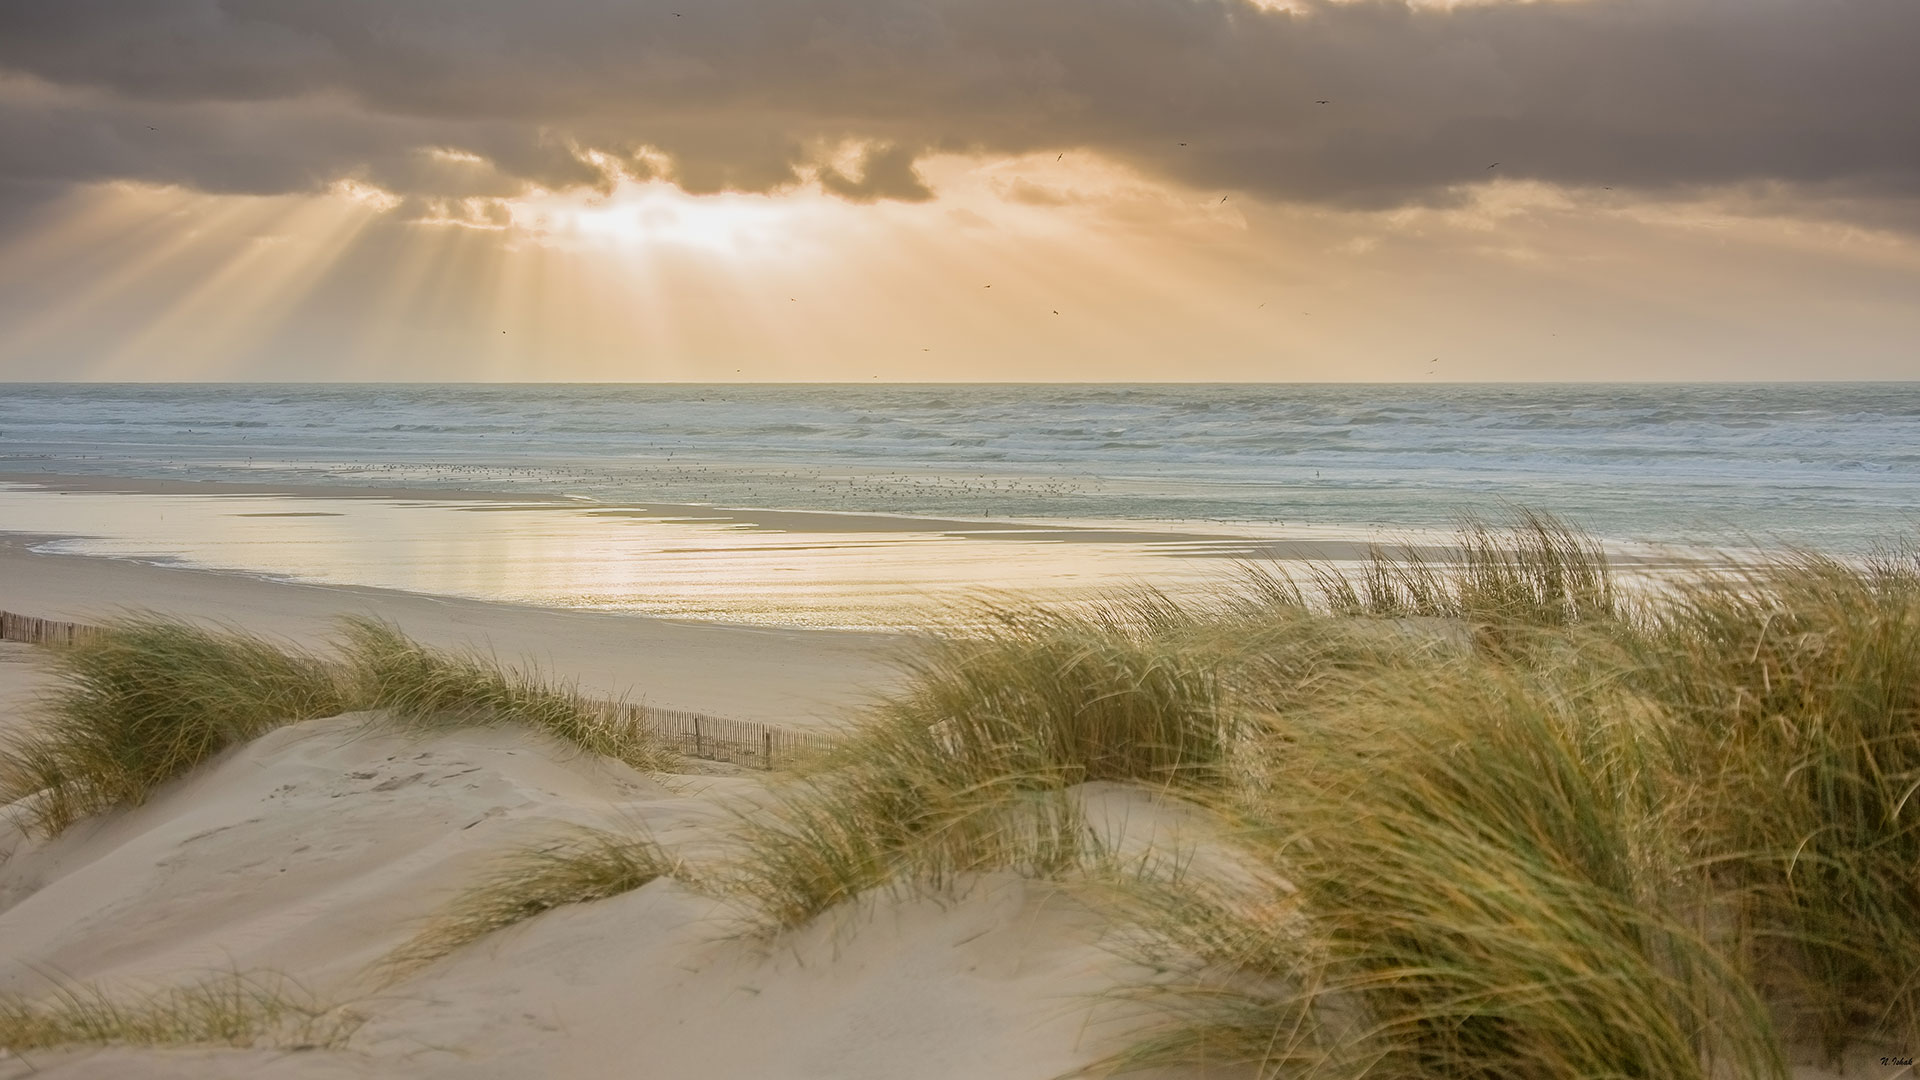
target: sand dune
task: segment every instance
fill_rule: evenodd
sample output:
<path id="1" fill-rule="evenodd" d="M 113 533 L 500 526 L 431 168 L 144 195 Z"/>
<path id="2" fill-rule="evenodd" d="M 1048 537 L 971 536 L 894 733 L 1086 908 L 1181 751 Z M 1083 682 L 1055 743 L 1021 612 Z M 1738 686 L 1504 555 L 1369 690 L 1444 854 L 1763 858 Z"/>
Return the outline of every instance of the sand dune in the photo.
<path id="1" fill-rule="evenodd" d="M 390 945 L 442 895 L 472 874 L 476 856 L 550 833 L 563 823 L 608 824 L 608 815 L 634 800 L 672 799 L 662 786 L 614 763 L 585 759 L 543 739 L 519 731 L 479 730 L 428 740 L 369 732 L 365 717 L 351 716 L 285 727 L 236 750 L 133 811 L 83 823 L 50 842 L 19 849 L 0 871 L 0 938 L 16 943 L 0 973 L 0 987 L 17 992 L 34 989 L 36 967 L 76 978 L 178 978 L 183 971 L 271 967 L 325 982 L 356 971 Z"/>
<path id="2" fill-rule="evenodd" d="M 169 986 L 217 971 L 278 971 L 371 1017 L 345 1050 L 77 1051 L 35 1056 L 31 1065 L 57 1077 L 616 1077 L 1052 1077 L 1089 1061 L 1103 1045 L 1091 999 L 1124 965 L 1100 944 L 1100 922 L 1062 894 L 1012 876 L 984 878 L 945 898 L 886 898 L 845 907 L 770 946 L 734 936 L 715 902 L 665 878 L 614 900 L 559 909 L 491 936 L 397 985 L 378 987 L 364 972 L 498 855 L 587 824 L 649 830 L 669 847 L 698 846 L 717 832 L 723 799 L 756 789 L 755 778 L 686 776 L 655 780 L 514 730 L 461 730 L 425 738 L 370 728 L 362 715 L 288 726 L 211 762 L 143 806 L 79 825 L 49 843 L 9 836 L 0 876 L 0 991 L 43 993 L 57 977 L 120 986 Z M 1149 822 L 1151 814 L 1108 792 L 1111 816 Z M 13 1061 L 0 1076 L 26 1076 L 28 1064 Z"/>
<path id="3" fill-rule="evenodd" d="M 1065 897 L 1014 876 L 986 878 L 942 899 L 878 898 L 837 911 L 771 946 L 738 936 L 717 903 L 667 879 L 602 903 L 560 909 L 487 938 L 395 985 L 382 986 L 366 972 L 498 857 L 584 825 L 650 832 L 669 848 L 697 849 L 718 835 L 726 801 L 760 789 L 756 776 L 647 777 L 526 732 L 491 728 L 404 735 L 349 715 L 293 725 L 225 753 L 139 807 L 79 824 L 54 840 L 29 840 L 8 824 L 0 848 L 0 992 L 38 995 L 63 982 L 151 990 L 225 972 L 276 972 L 370 1017 L 346 1050 L 79 1050 L 0 1060 L 0 1077 L 341 1077 L 724 1076 L 753 1077 L 1051 1077 L 1090 1061 L 1102 1048 L 1089 995 L 1111 984 L 1122 963 L 1100 944 L 1100 923 Z M 430 643 L 529 656 L 590 690 L 780 723 L 830 723 L 891 677 L 885 636 L 764 630 L 552 611 L 350 589 L 321 589 L 126 562 L 30 554 L 18 541 L 0 541 L 0 606 L 88 620 L 129 607 L 224 621 L 310 643 L 325 637 L 336 612 L 372 611 Z M 0 654 L 0 725 L 14 726 L 46 679 L 22 645 Z"/>
<path id="4" fill-rule="evenodd" d="M 1123 959 L 1110 924 L 1083 902 L 1093 893 L 1007 873 L 962 875 L 937 889 L 868 892 L 849 903 L 830 890 L 775 937 L 744 935 L 736 893 L 661 877 L 607 899 L 562 905 L 486 935 L 399 977 L 379 963 L 490 871 L 499 857 L 554 842 L 585 826 L 650 837 L 706 875 L 742 815 L 754 815 L 770 791 L 766 775 L 712 765 L 701 773 L 646 775 L 521 729 L 495 727 L 402 731 L 378 713 L 306 720 L 229 749 L 159 788 L 145 803 L 81 821 L 49 841 L 0 825 L 0 994 L 37 996 L 79 985 L 130 995 L 232 973 L 275 973 L 365 1019 L 348 1040 L 316 1047 L 278 1033 L 256 1049 L 79 1049 L 0 1059 L 0 1077 L 111 1078 L 555 1077 L 1046 1078 L 1068 1075 L 1141 1036 L 1141 1016 L 1103 993 L 1155 977 Z M 1120 864 L 1153 848 L 1205 879 L 1250 881 L 1261 856 L 1219 832 L 1219 818 L 1136 784 L 1103 781 L 1059 789 Z M 158 594 L 205 578 L 228 610 L 273 600 L 277 585 L 131 566 L 122 579 Z M 745 660 L 744 672 L 772 682 L 747 689 L 765 703 L 853 670 L 882 670 L 875 647 L 843 670 Z M 1826 1055 L 1810 1042 L 1789 1045 L 1796 1080 L 1910 1074 L 1884 1047 L 1850 1046 L 1842 1073 L 1811 1064 Z M 46 684 L 29 648 L 0 648 L 0 731 L 18 724 L 26 700 Z M 368 598 L 443 633 L 514 631 L 509 608 L 482 615 L 500 622 L 430 621 L 427 598 Z M 727 652 L 683 651 L 685 685 L 734 681 Z M 831 656 L 847 639 L 801 633 L 782 638 L 780 663 Z M 318 606 L 279 614 L 288 633 L 319 633 Z M 590 637 L 577 625 L 548 648 L 572 647 Z M 678 624 L 634 623 L 672 642 Z M 760 846 L 758 856 L 778 865 L 780 848 Z"/>

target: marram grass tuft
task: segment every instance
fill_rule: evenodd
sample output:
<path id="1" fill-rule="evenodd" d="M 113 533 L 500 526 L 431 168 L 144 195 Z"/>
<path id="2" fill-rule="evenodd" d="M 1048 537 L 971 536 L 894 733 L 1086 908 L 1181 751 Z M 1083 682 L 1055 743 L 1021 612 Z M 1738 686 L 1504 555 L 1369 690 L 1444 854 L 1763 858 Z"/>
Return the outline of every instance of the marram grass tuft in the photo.
<path id="1" fill-rule="evenodd" d="M 249 741 L 279 725 L 349 711 L 354 701 L 337 670 L 323 660 L 261 637 L 148 616 L 117 622 L 99 636 L 48 652 L 57 682 L 35 723 L 0 746 L 0 802 L 18 804 L 31 827 L 54 834 L 80 819 L 113 807 L 143 803 L 154 789 L 231 746 Z"/>
<path id="2" fill-rule="evenodd" d="M 429 648 L 410 639 L 390 624 L 367 618 L 342 619 L 345 668 L 362 708 L 385 710 L 397 718 L 418 725 L 522 724 L 591 753 L 617 760 L 643 771 L 659 771 L 677 764 L 677 756 L 650 730 L 610 703 L 591 700 L 568 688 L 555 686 L 535 673 L 506 666 L 484 657 Z"/>
<path id="3" fill-rule="evenodd" d="M 379 970 L 386 979 L 400 978 L 494 932 L 558 907 L 607 899 L 641 887 L 661 878 L 686 872 L 649 837 L 625 835 L 598 829 L 580 829 L 557 840 L 500 857 L 489 871 L 433 917 L 417 934 L 382 960 Z"/>
<path id="4" fill-rule="evenodd" d="M 210 977 L 189 985 L 142 990 L 82 984 L 63 985 L 40 997 L 0 994 L 0 1048 L 18 1054 L 70 1046 L 185 1047 L 189 1046 L 270 1047 L 285 1050 L 327 1049 L 342 1046 L 365 1019 L 348 1008 L 327 1004 L 282 976 L 234 972 Z"/>
<path id="5" fill-rule="evenodd" d="M 348 619 L 340 657 L 319 656 L 268 638 L 155 616 L 137 616 L 112 623 L 97 637 L 46 651 L 57 680 L 28 727 L 0 742 L 0 804 L 11 804 L 23 825 L 38 832 L 56 834 L 81 819 L 115 808 L 144 803 L 158 787 L 226 750 L 287 724 L 359 710 L 384 710 L 390 719 L 413 725 L 523 724 L 578 748 L 649 772 L 671 768 L 679 759 L 652 731 L 619 709 L 482 658 L 433 650 L 414 642 L 386 623 Z"/>

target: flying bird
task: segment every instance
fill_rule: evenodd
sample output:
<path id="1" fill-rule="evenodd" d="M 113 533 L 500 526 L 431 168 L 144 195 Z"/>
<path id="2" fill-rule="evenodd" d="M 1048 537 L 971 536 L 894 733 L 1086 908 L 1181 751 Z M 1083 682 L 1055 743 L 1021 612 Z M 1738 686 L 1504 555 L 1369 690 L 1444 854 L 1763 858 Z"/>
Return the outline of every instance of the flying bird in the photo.
<path id="1" fill-rule="evenodd" d="M 1220 201 L 1223 205 L 1227 200 L 1229 196 L 1224 195 Z"/>
<path id="2" fill-rule="evenodd" d="M 1177 145 L 1184 147 L 1188 145 L 1186 142 L 1181 142 Z"/>
<path id="3" fill-rule="evenodd" d="M 1057 153 L 1056 162 L 1060 161 L 1064 157 L 1064 152 L 1062 152 L 1058 154 Z"/>
<path id="4" fill-rule="evenodd" d="M 1057 309 L 1052 311 L 1052 313 L 1058 316 L 1060 313 Z"/>
<path id="5" fill-rule="evenodd" d="M 1330 104 L 1330 100 L 1324 99 L 1317 99 L 1315 103 L 1322 106 Z"/>
<path id="6" fill-rule="evenodd" d="M 1496 162 L 1489 165 L 1487 169 L 1492 169 L 1498 167 L 1500 163 Z"/>

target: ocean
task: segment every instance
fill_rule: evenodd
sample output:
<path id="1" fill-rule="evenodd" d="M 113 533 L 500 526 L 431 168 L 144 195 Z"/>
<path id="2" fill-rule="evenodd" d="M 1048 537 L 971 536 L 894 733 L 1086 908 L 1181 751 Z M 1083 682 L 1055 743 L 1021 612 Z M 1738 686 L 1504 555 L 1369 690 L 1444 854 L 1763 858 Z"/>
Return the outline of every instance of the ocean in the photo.
<path id="1" fill-rule="evenodd" d="M 488 494 L 523 512 L 486 525 L 505 536 L 475 549 L 473 502 L 254 506 L 242 512 L 212 496 L 130 495 L 50 502 L 48 492 L 14 485 L 0 501 L 1 528 L 74 538 L 57 550 L 166 560 L 296 578 L 700 617 L 874 626 L 874 607 L 971 587 L 1061 589 L 1200 575 L 1186 556 L 1245 554 L 1219 538 L 1362 537 L 1449 529 L 1465 515 L 1497 516 L 1515 505 L 1557 513 L 1609 540 L 1688 546 L 1808 546 L 1850 555 L 1912 539 L 1920 500 L 1920 383 L 1873 384 L 1615 385 L 0 385 L 0 473 L 165 481 Z M 840 527 L 829 517 L 774 520 L 754 510 L 904 516 Z M 797 614 L 770 594 L 804 580 L 825 606 Z M 965 522 L 1000 523 L 989 548 L 928 544 L 981 536 Z M 514 501 L 558 497 L 575 509 L 537 518 Z M 129 501 L 168 498 L 172 525 Z M 518 575 L 464 564 L 505 558 Z M 728 562 L 749 549 L 764 566 Z"/>

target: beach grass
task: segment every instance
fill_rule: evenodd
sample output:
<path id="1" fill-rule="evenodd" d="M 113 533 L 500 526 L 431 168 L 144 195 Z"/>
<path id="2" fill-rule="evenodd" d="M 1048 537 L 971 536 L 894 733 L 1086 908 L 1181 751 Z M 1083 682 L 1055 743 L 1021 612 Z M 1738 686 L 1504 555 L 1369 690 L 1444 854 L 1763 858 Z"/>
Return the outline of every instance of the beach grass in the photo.
<path id="1" fill-rule="evenodd" d="M 93 814 L 145 802 L 158 787 L 222 752 L 289 723 L 355 711 L 379 710 L 385 722 L 415 727 L 515 724 L 529 727 L 577 748 L 650 772 L 672 768 L 679 757 L 650 730 L 614 703 L 594 701 L 527 671 L 473 655 L 440 651 L 417 644 L 390 625 L 367 619 L 346 619 L 338 655 L 316 654 L 264 637 L 149 614 L 113 621 L 98 635 L 47 652 L 56 682 L 30 726 L 0 742 L 0 804 L 11 804 L 25 827 L 52 835 Z"/>
<path id="2" fill-rule="evenodd" d="M 122 619 L 103 634 L 48 654 L 57 683 L 37 723 L 0 746 L 0 801 L 23 809 L 28 827 L 54 834 L 83 818 L 113 807 L 142 803 L 159 787 L 228 747 L 251 740 L 281 724 L 344 712 L 354 705 L 351 691 L 335 668 L 323 660 L 262 637 L 154 617 Z"/>
<path id="3" fill-rule="evenodd" d="M 1144 590 L 1095 610 L 1060 612 L 991 605 L 967 612 L 967 633 L 927 638 L 905 662 L 905 688 L 875 706 L 796 777 L 739 816 L 739 852 L 718 880 L 749 904 L 761 929 L 786 929 L 872 889 L 903 884 L 941 888 L 961 875 L 1010 869 L 1041 878 L 1071 873 L 1102 850 L 1072 789 L 1088 782 L 1117 781 L 1178 790 L 1204 790 L 1222 785 L 1234 733 L 1221 700 L 1230 685 L 1205 618 Z"/>
<path id="4" fill-rule="evenodd" d="M 1130 871 L 1115 909 L 1158 975 L 1131 989 L 1163 1006 L 1168 1020 L 1102 1066 L 1239 1064 L 1262 1075 L 1468 1077 L 1785 1075 L 1786 1047 L 1813 1037 L 1833 1057 L 1857 1040 L 1892 1045 L 1915 1032 L 1920 959 L 1920 562 L 1890 557 L 1857 564 L 1803 554 L 1683 571 L 1629 602 L 1596 542 L 1544 515 L 1522 514 L 1504 526 L 1469 523 L 1446 558 L 1383 547 L 1356 568 L 1311 567 L 1301 579 L 1261 566 L 1215 595 L 1177 602 L 1147 590 L 1066 612 L 1001 606 L 921 650 L 901 691 L 871 711 L 818 765 L 745 815 L 731 877 L 774 930 L 797 925 L 869 890 L 998 868 L 1112 889 L 1075 792 L 1093 780 L 1134 786 L 1208 811 L 1240 855 L 1234 876 Z"/>
<path id="5" fill-rule="evenodd" d="M 991 629 L 963 637 L 931 639 L 907 663 L 907 691 L 887 701 L 850 755 L 906 756 L 951 775 L 954 783 L 1008 776 L 1044 777 L 1048 783 L 1114 780 L 1181 785 L 1214 783 L 1233 734 L 1223 723 L 1221 674 L 1158 622 L 1135 627 L 1107 615 L 995 610 Z"/>
<path id="6" fill-rule="evenodd" d="M 1295 583 L 1252 567 L 1242 580 L 1198 601 L 1178 602 L 1146 588 L 1066 611 L 987 603 L 962 614 L 963 631 L 928 637 L 904 661 L 904 687 L 868 710 L 803 771 L 740 816 L 740 852 L 720 879 L 749 901 L 762 929 L 786 929 L 870 890 L 890 885 L 946 886 L 958 875 L 1002 869 L 1058 879 L 1100 866 L 1111 853 L 1088 821 L 1075 789 L 1090 783 L 1119 783 L 1202 802 L 1249 781 L 1260 760 L 1244 752 L 1255 708 L 1277 709 L 1308 696 L 1337 672 L 1391 664 L 1391 658 L 1448 649 L 1445 643 L 1393 624 L 1326 618 L 1308 610 Z"/>
<path id="7" fill-rule="evenodd" d="M 668 876 L 687 876 L 688 870 L 650 838 L 583 827 L 553 841 L 500 857 L 489 871 L 436 914 L 417 934 L 385 957 L 377 967 L 384 982 L 403 977 L 490 934 L 558 907 L 612 898 Z"/>
<path id="8" fill-rule="evenodd" d="M 1066 789 L 1018 778 L 957 790 L 938 786 L 938 776 L 873 773 L 857 778 L 844 775 L 794 782 L 739 815 L 735 853 L 711 868 L 707 879 L 714 889 L 744 907 L 746 933 L 770 935 L 801 926 L 828 910 L 876 892 L 906 888 L 942 889 L 970 875 L 1006 869 L 1037 880 L 1072 874 L 1100 850 L 1099 839 L 1087 825 L 1083 807 Z"/>
<path id="9" fill-rule="evenodd" d="M 188 1046 L 267 1047 L 284 1050 L 328 1049 L 342 1046 L 365 1019 L 349 1009 L 324 1003 L 298 985 L 278 975 L 223 973 L 189 985 L 142 990 L 114 989 L 84 984 L 63 985 L 43 996 L 0 995 L 0 1048 L 16 1054 L 73 1046 L 184 1047 Z"/>
<path id="10" fill-rule="evenodd" d="M 1752 970 L 1801 1035 L 1818 1039 L 1832 1056 L 1857 1035 L 1899 1042 L 1920 1029 L 1920 558 L 1890 556 L 1855 565 L 1803 552 L 1757 565 L 1695 576 L 1651 609 L 1646 630 L 1631 639 L 1636 684 L 1669 713 L 1676 758 L 1689 764 L 1684 818 L 1692 823 L 1690 842 L 1711 862 L 1718 888 L 1737 898 Z"/>
<path id="11" fill-rule="evenodd" d="M 1560 627 L 1611 620 L 1623 613 L 1610 562 L 1598 541 L 1556 517 L 1520 508 L 1502 523 L 1472 517 L 1461 523 L 1452 544 L 1433 552 L 1413 541 L 1373 545 L 1355 573 L 1327 563 L 1309 564 L 1305 589 L 1283 574 L 1267 574 L 1284 583 L 1266 588 L 1266 594 L 1283 598 L 1290 592 L 1297 601 L 1336 615 L 1384 618 L 1439 618 L 1459 620 L 1478 630 L 1496 632 L 1515 627 Z"/>
<path id="12" fill-rule="evenodd" d="M 554 684 L 535 671 L 513 667 L 484 656 L 433 649 L 413 641 L 391 624 L 368 618 L 349 618 L 341 620 L 343 663 L 362 708 L 380 709 L 397 719 L 417 726 L 518 724 L 537 730 L 582 750 L 619 761 L 642 771 L 662 771 L 678 764 L 678 757 L 656 734 L 612 703 L 589 699 L 572 688 Z"/>
<path id="13" fill-rule="evenodd" d="M 1472 661 L 1352 681 L 1311 711 L 1273 720 L 1273 782 L 1222 805 L 1223 820 L 1258 876 L 1253 885 L 1151 884 L 1135 891 L 1132 920 L 1175 976 L 1152 987 L 1170 1001 L 1170 1023 L 1142 1039 L 1115 1064 L 1234 1063 L 1266 1075 L 1463 1077 L 1657 1076 L 1705 1080 L 1724 1067 L 1743 1077 L 1784 1076 L 1783 1058 L 1765 1004 L 1731 958 L 1701 929 L 1701 878 L 1688 872 L 1664 798 L 1671 775 L 1653 714 L 1589 670 L 1543 673 Z"/>

